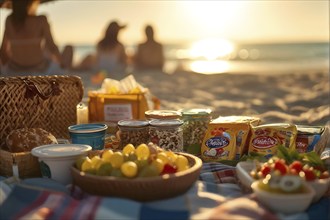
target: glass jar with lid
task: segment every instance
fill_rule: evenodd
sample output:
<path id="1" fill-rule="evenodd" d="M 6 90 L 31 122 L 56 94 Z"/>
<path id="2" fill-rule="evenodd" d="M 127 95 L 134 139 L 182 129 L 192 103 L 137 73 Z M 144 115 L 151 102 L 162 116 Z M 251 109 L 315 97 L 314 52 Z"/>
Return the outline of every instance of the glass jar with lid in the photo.
<path id="1" fill-rule="evenodd" d="M 183 133 L 182 128 L 183 120 L 173 119 L 163 120 L 155 119 L 150 121 L 150 141 L 162 148 L 166 150 L 170 150 L 176 152 L 182 152 L 183 150 Z"/>
<path id="2" fill-rule="evenodd" d="M 190 109 L 184 109 L 180 110 L 182 113 L 182 119 L 184 123 L 182 127 L 183 131 L 183 149 L 185 152 L 193 154 L 197 156 L 200 156 L 201 152 L 201 148 L 202 142 L 206 132 L 208 125 L 211 120 L 211 116 L 212 110 L 207 108 L 205 109 L 192 108 Z"/>
<path id="3" fill-rule="evenodd" d="M 145 116 L 147 120 L 151 120 L 156 119 L 162 120 L 177 119 L 181 119 L 181 112 L 173 110 L 149 110 L 145 112 Z"/>
<path id="4" fill-rule="evenodd" d="M 121 149 L 128 144 L 132 144 L 135 146 L 137 146 L 143 143 L 147 144 L 149 141 L 149 122 L 145 120 L 136 120 L 130 119 L 132 120 L 122 120 L 118 122 L 119 133 L 120 141 L 120 146 L 119 148 Z"/>

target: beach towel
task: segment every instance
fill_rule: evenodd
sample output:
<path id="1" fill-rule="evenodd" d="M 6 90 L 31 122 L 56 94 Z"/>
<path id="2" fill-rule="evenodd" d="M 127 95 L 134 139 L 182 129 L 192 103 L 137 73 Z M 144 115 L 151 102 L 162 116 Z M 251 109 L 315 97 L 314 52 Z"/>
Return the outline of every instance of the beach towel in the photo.
<path id="1" fill-rule="evenodd" d="M 70 186 L 64 186 L 52 180 L 37 178 L 24 180 L 16 182 L 11 179 L 0 179 L 2 192 L 0 193 L 4 201 L 0 205 L 0 219 L 19 219 L 23 218 L 28 219 L 240 219 L 245 218 L 249 219 L 286 220 L 310 220 L 315 219 L 322 220 L 330 219 L 330 197 L 323 197 L 319 202 L 312 204 L 306 212 L 289 215 L 285 215 L 270 212 L 261 204 L 256 199 L 253 194 L 244 194 L 237 183 L 235 168 L 230 166 L 218 163 L 205 163 L 203 165 L 199 180 L 185 193 L 176 197 L 168 199 L 150 202 L 139 202 L 121 198 L 92 196 L 82 192 L 79 188 Z"/>

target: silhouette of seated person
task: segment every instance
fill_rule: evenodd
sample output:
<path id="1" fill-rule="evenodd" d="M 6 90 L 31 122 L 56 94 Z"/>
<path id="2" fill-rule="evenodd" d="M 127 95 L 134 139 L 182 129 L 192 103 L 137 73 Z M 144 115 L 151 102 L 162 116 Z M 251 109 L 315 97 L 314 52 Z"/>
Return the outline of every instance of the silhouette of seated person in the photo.
<path id="1" fill-rule="evenodd" d="M 103 37 L 97 44 L 96 50 L 96 54 L 90 54 L 85 57 L 77 68 L 81 70 L 105 71 L 109 73 L 118 74 L 118 73 L 122 75 L 125 72 L 127 63 L 127 56 L 124 45 L 119 41 L 118 37 L 120 30 L 124 29 L 127 26 L 125 25 L 120 26 L 116 21 L 112 21 L 108 26 Z"/>
<path id="2" fill-rule="evenodd" d="M 145 42 L 138 45 L 137 50 L 134 61 L 135 65 L 135 68 L 139 70 L 154 69 L 162 70 L 164 63 L 164 59 L 163 48 L 162 44 L 158 43 L 154 38 L 154 30 L 152 26 L 148 25 L 145 28 L 146 41 Z"/>
<path id="3" fill-rule="evenodd" d="M 73 46 L 66 46 L 62 55 L 60 52 L 57 45 L 55 44 L 48 21 L 46 16 L 42 15 L 36 15 L 36 10 L 41 0 L 12 0 L 12 13 L 6 18 L 4 34 L 0 51 L 1 74 L 10 76 L 14 75 L 53 74 L 64 74 L 64 69 L 68 69 L 71 68 L 73 56 Z"/>

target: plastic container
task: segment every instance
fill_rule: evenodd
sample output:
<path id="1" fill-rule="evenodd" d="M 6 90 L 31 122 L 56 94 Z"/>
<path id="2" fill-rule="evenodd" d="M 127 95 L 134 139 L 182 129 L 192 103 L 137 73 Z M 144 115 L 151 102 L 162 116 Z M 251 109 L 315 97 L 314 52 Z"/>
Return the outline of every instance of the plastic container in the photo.
<path id="1" fill-rule="evenodd" d="M 105 124 L 82 124 L 78 125 L 73 125 L 68 127 L 69 133 L 70 133 L 71 143 L 76 144 L 82 144 L 89 145 L 91 146 L 93 150 L 103 150 L 105 144 L 104 140 L 105 140 L 106 131 L 109 127 Z"/>
<path id="2" fill-rule="evenodd" d="M 119 148 L 122 149 L 125 145 L 129 144 L 133 144 L 134 146 L 138 146 L 138 145 L 143 143 L 147 144 L 149 141 L 149 122 L 145 120 L 122 120 L 118 122 L 119 132 L 120 141 Z"/>
<path id="3" fill-rule="evenodd" d="M 31 152 L 33 156 L 37 157 L 40 165 L 41 172 L 43 177 L 53 179 L 65 185 L 70 184 L 72 181 L 71 172 L 71 168 L 75 161 L 82 157 L 87 156 L 88 152 L 91 151 L 92 147 L 87 145 L 75 144 L 52 144 L 50 145 L 44 145 L 34 148 Z"/>
<path id="4" fill-rule="evenodd" d="M 183 131 L 183 150 L 186 152 L 199 156 L 201 155 L 201 148 L 202 142 L 211 119 L 211 109 L 184 109 L 180 110 L 182 113 L 182 119 L 184 122 L 183 127 L 182 125 Z"/>
<path id="5" fill-rule="evenodd" d="M 151 120 L 155 119 L 164 120 L 177 119 L 181 119 L 182 114 L 181 113 L 181 112 L 173 110 L 149 110 L 145 112 L 145 116 L 147 120 Z"/>
<path id="6" fill-rule="evenodd" d="M 183 134 L 182 127 L 183 121 L 178 119 L 164 120 L 155 119 L 150 121 L 150 141 L 162 148 L 168 150 L 170 150 L 176 152 L 182 152 L 183 150 Z"/>

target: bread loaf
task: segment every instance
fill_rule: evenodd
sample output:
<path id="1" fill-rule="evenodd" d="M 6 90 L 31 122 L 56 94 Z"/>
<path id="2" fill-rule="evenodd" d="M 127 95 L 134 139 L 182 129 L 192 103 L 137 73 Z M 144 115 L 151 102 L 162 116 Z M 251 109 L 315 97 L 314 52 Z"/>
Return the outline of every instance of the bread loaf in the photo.
<path id="1" fill-rule="evenodd" d="M 50 133 L 40 128 L 24 128 L 20 129 L 14 130 L 6 137 L 6 144 L 10 152 L 23 152 L 30 151 L 34 148 L 38 146 L 49 144 L 57 144 L 57 139 Z"/>

